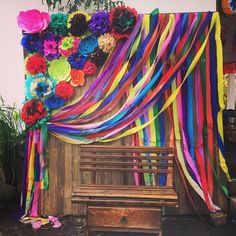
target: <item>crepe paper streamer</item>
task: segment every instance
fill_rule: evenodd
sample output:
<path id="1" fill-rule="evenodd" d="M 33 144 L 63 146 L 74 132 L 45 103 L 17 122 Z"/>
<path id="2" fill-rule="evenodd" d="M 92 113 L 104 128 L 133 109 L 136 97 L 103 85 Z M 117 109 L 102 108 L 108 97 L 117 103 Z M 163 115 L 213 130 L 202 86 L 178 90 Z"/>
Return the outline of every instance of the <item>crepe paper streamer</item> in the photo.
<path id="1" fill-rule="evenodd" d="M 221 166 L 225 173 L 229 177 L 224 158 L 222 124 L 222 113 L 223 105 L 221 96 L 222 90 L 222 51 L 219 33 L 220 22 L 218 13 L 189 13 L 140 15 L 137 23 L 129 38 L 124 42 L 120 42 L 110 56 L 97 77 L 89 88 L 82 96 L 66 106 L 54 112 L 46 127 L 35 130 L 31 130 L 28 137 L 26 157 L 27 161 L 26 189 L 28 190 L 23 200 L 26 209 L 25 214 L 37 215 L 37 202 L 39 189 L 45 189 L 48 185 L 48 175 L 45 163 L 47 138 L 47 128 L 51 134 L 68 143 L 83 144 L 98 142 L 108 142 L 132 135 L 133 137 L 132 143 L 136 145 L 155 145 L 165 146 L 168 142 L 165 138 L 167 131 L 164 121 L 164 110 L 169 115 L 169 119 L 173 120 L 174 126 L 170 128 L 170 145 L 176 147 L 178 161 L 188 182 L 204 201 L 211 212 L 215 212 L 220 209 L 214 204 L 211 197 L 212 191 L 211 175 L 206 152 L 202 143 L 202 131 L 207 130 L 207 139 L 210 156 L 215 153 L 212 148 L 213 134 L 213 129 L 217 136 L 218 149 Z M 96 119 L 107 114 L 121 101 L 123 102 L 121 108 L 104 120 L 97 122 Z M 153 177 L 149 175 L 144 182 L 151 185 L 156 184 L 164 185 L 166 181 L 164 177 L 158 184 Z M 202 105 L 205 99 L 204 90 L 211 93 L 211 104 Z M 206 60 L 209 69 L 200 73 L 202 59 Z M 137 185 L 141 184 L 143 176 L 135 173 L 135 181 Z M 190 108 L 190 116 L 191 122 L 186 122 L 186 108 Z M 198 136 L 198 149 L 190 135 Z M 212 117 L 203 115 L 208 108 L 212 110 Z M 200 80 L 200 76 L 209 78 L 205 85 Z M 198 131 L 193 124 L 194 118 L 198 120 Z M 192 96 L 196 93 L 200 95 L 200 102 Z M 207 176 L 203 171 L 207 164 Z M 197 107 L 201 113 L 197 115 Z M 175 135 L 175 145 L 172 140 Z M 170 110 L 173 103 L 173 111 Z M 190 101 L 184 99 L 189 97 Z M 198 85 L 195 89 L 193 85 Z"/>

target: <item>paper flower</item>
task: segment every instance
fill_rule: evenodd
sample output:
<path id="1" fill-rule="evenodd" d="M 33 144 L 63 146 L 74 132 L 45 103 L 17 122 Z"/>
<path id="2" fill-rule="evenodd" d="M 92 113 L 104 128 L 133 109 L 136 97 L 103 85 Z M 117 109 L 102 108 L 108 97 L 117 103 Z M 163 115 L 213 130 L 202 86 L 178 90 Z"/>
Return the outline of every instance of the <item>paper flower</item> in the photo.
<path id="1" fill-rule="evenodd" d="M 83 68 L 83 72 L 87 75 L 92 75 L 96 74 L 97 70 L 97 66 L 92 62 L 90 61 L 86 61 L 86 62 Z"/>
<path id="2" fill-rule="evenodd" d="M 123 6 L 119 6 L 115 8 L 114 8 L 110 11 L 109 15 L 111 26 L 111 28 L 113 35 L 116 39 L 127 38 L 132 31 L 137 21 L 138 15 L 137 11 L 133 8 Z"/>
<path id="3" fill-rule="evenodd" d="M 55 94 L 60 97 L 61 97 L 66 101 L 70 99 L 74 94 L 75 92 L 73 86 L 71 84 L 64 81 L 60 81 L 56 86 L 55 90 Z"/>
<path id="4" fill-rule="evenodd" d="M 30 53 L 43 53 L 43 42 L 40 37 L 38 33 L 34 34 L 24 34 L 24 35 L 21 41 L 21 44 L 26 51 Z"/>
<path id="5" fill-rule="evenodd" d="M 48 72 L 50 76 L 51 77 L 57 81 L 63 81 L 61 80 L 69 81 L 70 79 L 70 73 L 71 67 L 69 63 L 67 62 L 66 58 L 61 57 L 61 58 L 51 61 L 49 65 Z"/>
<path id="6" fill-rule="evenodd" d="M 88 29 L 88 21 L 89 21 L 91 17 L 86 13 L 84 13 L 80 11 L 76 11 L 68 16 L 67 23 L 68 32 L 72 35 L 75 36 L 81 36 L 86 33 L 87 29 Z"/>
<path id="7" fill-rule="evenodd" d="M 60 42 L 59 43 L 59 51 L 63 56 L 67 57 L 73 53 L 77 52 L 78 47 L 80 40 L 78 37 L 70 36 L 62 38 Z"/>
<path id="8" fill-rule="evenodd" d="M 109 14 L 106 12 L 98 12 L 93 14 L 88 26 L 89 30 L 96 36 L 98 36 L 107 32 L 110 30 Z"/>
<path id="9" fill-rule="evenodd" d="M 103 52 L 101 49 L 97 48 L 95 50 L 88 55 L 88 59 L 96 64 L 96 66 L 102 66 L 107 58 L 108 54 Z"/>
<path id="10" fill-rule="evenodd" d="M 66 36 L 68 34 L 67 23 L 67 15 L 62 13 L 57 13 L 59 14 L 52 14 L 51 17 L 50 25 L 49 25 L 52 32 L 57 35 L 62 36 Z"/>
<path id="11" fill-rule="evenodd" d="M 107 33 L 106 34 L 99 36 L 98 41 L 98 45 L 101 50 L 106 53 L 108 53 L 112 52 L 112 51 L 116 45 L 116 41 L 114 37 L 111 34 Z"/>
<path id="12" fill-rule="evenodd" d="M 46 77 L 42 74 L 37 75 L 39 76 L 33 77 L 31 76 L 27 76 L 27 78 L 25 82 L 26 93 L 25 94 L 27 99 L 34 99 L 32 98 L 39 99 L 46 99 L 44 98 L 51 94 L 56 84 L 56 81 L 49 77 Z"/>
<path id="13" fill-rule="evenodd" d="M 21 11 L 17 17 L 17 21 L 18 25 L 21 29 L 27 33 L 40 33 L 48 27 L 50 21 L 50 17 L 48 13 L 44 12 L 40 12 L 39 10 L 33 9 L 31 10 L 25 11 Z"/>
<path id="14" fill-rule="evenodd" d="M 38 99 L 33 99 L 25 103 L 22 109 L 22 113 L 21 116 L 23 121 L 28 125 L 32 127 L 40 127 L 41 125 L 46 123 L 49 117 L 49 114 L 44 105 L 42 101 Z"/>
<path id="15" fill-rule="evenodd" d="M 47 71 L 47 63 L 44 57 L 38 54 L 34 54 L 26 58 L 25 62 L 26 72 L 27 73 L 31 75 L 36 75 L 42 73 L 46 73 Z"/>
<path id="16" fill-rule="evenodd" d="M 97 39 L 93 36 L 89 36 L 81 40 L 80 44 L 79 45 L 79 49 L 78 49 L 81 54 L 86 57 L 87 57 L 89 53 L 91 53 L 97 46 L 98 48 L 98 43 Z"/>
<path id="17" fill-rule="evenodd" d="M 236 1 L 234 0 L 230 0 L 230 6 L 233 12 L 234 11 L 236 10 Z"/>
<path id="18" fill-rule="evenodd" d="M 68 61 L 70 64 L 72 68 L 77 69 L 81 69 L 83 68 L 85 64 L 87 59 L 84 56 L 77 52 L 78 53 L 74 53 L 69 56 Z"/>
<path id="19" fill-rule="evenodd" d="M 84 86 L 85 82 L 85 73 L 81 70 L 72 69 L 70 73 L 71 77 L 71 79 L 70 84 L 74 87 L 80 86 Z"/>
<path id="20" fill-rule="evenodd" d="M 55 95 L 53 96 L 52 96 L 48 98 L 44 101 L 44 104 L 49 108 L 47 109 L 51 110 L 57 109 L 64 106 L 65 102 L 63 98 L 61 97 L 59 97 Z"/>

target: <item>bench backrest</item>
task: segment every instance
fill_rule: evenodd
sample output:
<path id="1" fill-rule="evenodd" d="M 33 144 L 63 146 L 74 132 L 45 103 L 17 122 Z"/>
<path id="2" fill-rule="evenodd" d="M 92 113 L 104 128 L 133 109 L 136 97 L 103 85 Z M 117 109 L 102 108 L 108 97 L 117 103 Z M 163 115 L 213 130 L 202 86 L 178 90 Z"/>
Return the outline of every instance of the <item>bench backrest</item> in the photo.
<path id="1" fill-rule="evenodd" d="M 146 147 L 99 145 L 80 145 L 80 156 L 79 167 L 81 175 L 80 180 L 81 180 L 80 185 L 113 185 L 124 185 L 129 186 L 133 185 L 156 186 L 160 186 L 161 180 L 168 178 L 173 179 L 173 161 L 174 157 L 173 148 L 165 147 Z M 172 185 L 172 181 L 168 181 L 169 186 Z"/>

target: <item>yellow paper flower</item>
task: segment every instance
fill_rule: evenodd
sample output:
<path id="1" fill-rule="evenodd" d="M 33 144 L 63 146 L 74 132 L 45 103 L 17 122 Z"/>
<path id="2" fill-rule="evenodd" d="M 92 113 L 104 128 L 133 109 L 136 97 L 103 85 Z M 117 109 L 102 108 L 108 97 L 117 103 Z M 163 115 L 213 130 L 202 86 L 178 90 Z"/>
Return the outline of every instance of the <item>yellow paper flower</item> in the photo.
<path id="1" fill-rule="evenodd" d="M 104 52 L 106 53 L 110 53 L 114 48 L 116 45 L 116 41 L 115 39 L 111 34 L 107 33 L 106 34 L 102 34 L 104 35 L 99 36 L 98 41 L 99 48 Z"/>

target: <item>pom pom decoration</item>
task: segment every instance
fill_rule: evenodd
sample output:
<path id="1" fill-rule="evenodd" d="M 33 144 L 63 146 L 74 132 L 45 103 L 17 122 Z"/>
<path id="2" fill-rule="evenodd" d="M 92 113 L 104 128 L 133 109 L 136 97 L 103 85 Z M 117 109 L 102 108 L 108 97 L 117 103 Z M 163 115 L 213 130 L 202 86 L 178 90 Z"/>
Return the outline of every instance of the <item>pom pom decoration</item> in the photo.
<path id="1" fill-rule="evenodd" d="M 36 75 L 42 73 L 46 73 L 47 71 L 47 63 L 44 57 L 38 54 L 34 54 L 26 58 L 25 62 L 26 72 L 31 75 Z"/>
<path id="2" fill-rule="evenodd" d="M 48 72 L 51 77 L 57 81 L 63 81 L 61 80 L 69 81 L 70 79 L 70 73 L 71 67 L 66 58 L 61 57 L 61 58 L 51 61 L 49 65 Z"/>
<path id="3" fill-rule="evenodd" d="M 113 52 L 112 51 L 116 45 L 116 41 L 114 37 L 111 34 L 107 33 L 106 34 L 99 36 L 98 41 L 99 48 L 104 52 L 107 53 Z"/>
<path id="4" fill-rule="evenodd" d="M 47 106 L 49 110 L 52 110 L 57 109 L 64 106 L 65 102 L 63 98 L 61 97 L 59 97 L 55 95 L 53 96 L 52 96 L 48 98 L 44 101 L 45 105 Z"/>
<path id="5" fill-rule="evenodd" d="M 101 49 L 97 48 L 95 50 L 88 55 L 88 59 L 93 62 L 98 66 L 102 66 L 106 60 L 108 55 L 108 54 L 103 52 Z"/>
<path id="6" fill-rule="evenodd" d="M 64 81 L 60 81 L 56 86 L 55 90 L 55 94 L 60 97 L 61 97 L 66 101 L 70 99 L 74 94 L 75 92 L 73 86 L 71 84 Z"/>
<path id="7" fill-rule="evenodd" d="M 90 32 L 96 36 L 98 36 L 107 32 L 110 30 L 109 14 L 106 12 L 98 12 L 93 14 L 88 26 Z"/>
<path id="8" fill-rule="evenodd" d="M 48 78 L 43 75 L 44 74 L 40 74 L 35 77 L 29 76 L 27 76 L 27 78 L 25 82 L 26 93 L 25 94 L 27 99 L 39 99 L 39 98 L 43 99 L 52 93 L 52 91 L 54 88 L 56 84 L 56 81 L 51 78 Z"/>
<path id="9" fill-rule="evenodd" d="M 80 44 L 79 45 L 79 51 L 83 56 L 87 57 L 89 53 L 91 53 L 97 46 L 98 48 L 98 43 L 97 39 L 93 36 L 89 36 L 81 40 Z"/>
<path id="10" fill-rule="evenodd" d="M 83 68 L 83 72 L 87 75 L 92 75 L 96 74 L 97 70 L 97 69 L 96 65 L 92 62 L 90 61 L 86 61 L 86 62 Z"/>
<path id="11" fill-rule="evenodd" d="M 81 69 L 83 68 L 85 64 L 87 59 L 84 56 L 77 52 L 78 53 L 73 53 L 68 59 L 69 64 L 70 62 L 71 67 L 77 69 Z"/>
<path id="12" fill-rule="evenodd" d="M 71 75 L 71 79 L 70 84 L 74 87 L 80 86 L 84 86 L 85 82 L 85 73 L 81 70 L 72 69 L 70 73 Z"/>
<path id="13" fill-rule="evenodd" d="M 124 38 L 128 38 L 128 37 L 132 31 L 136 23 L 138 18 L 138 14 L 136 10 L 133 8 L 123 6 L 119 6 L 117 7 L 112 9 L 109 16 L 110 20 L 112 33 L 115 38 L 118 39 Z"/>
<path id="14" fill-rule="evenodd" d="M 67 23 L 68 32 L 72 35 L 75 36 L 81 36 L 86 33 L 86 32 L 88 28 L 88 21 L 89 21 L 91 17 L 87 14 L 80 11 L 76 11 L 68 16 Z"/>
<path id="15" fill-rule="evenodd" d="M 62 13 L 58 13 L 56 14 L 52 14 L 51 17 L 50 25 L 49 26 L 52 32 L 57 35 L 62 36 L 66 36 L 68 34 L 68 30 L 66 26 L 67 24 L 67 15 L 66 15 Z"/>
<path id="16" fill-rule="evenodd" d="M 44 12 L 40 12 L 39 10 L 33 9 L 31 10 L 25 11 L 21 11 L 17 17 L 17 21 L 19 28 L 20 28 L 27 33 L 40 33 L 48 27 L 50 21 L 50 17 L 48 13 Z"/>
<path id="17" fill-rule="evenodd" d="M 77 52 L 77 50 L 80 40 L 78 37 L 70 36 L 62 38 L 60 42 L 59 43 L 59 51 L 63 57 L 64 56 L 67 57 L 73 53 Z"/>
<path id="18" fill-rule="evenodd" d="M 34 34 L 25 34 L 22 39 L 21 42 L 21 44 L 26 51 L 30 53 L 36 53 L 34 52 L 41 53 L 43 52 L 43 42 L 38 33 Z"/>
<path id="19" fill-rule="evenodd" d="M 49 114 L 44 105 L 42 101 L 38 99 L 33 99 L 25 103 L 22 109 L 22 113 L 21 115 L 22 119 L 25 123 L 31 127 L 38 127 L 42 125 L 43 124 L 45 124 L 49 117 Z"/>

